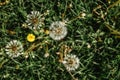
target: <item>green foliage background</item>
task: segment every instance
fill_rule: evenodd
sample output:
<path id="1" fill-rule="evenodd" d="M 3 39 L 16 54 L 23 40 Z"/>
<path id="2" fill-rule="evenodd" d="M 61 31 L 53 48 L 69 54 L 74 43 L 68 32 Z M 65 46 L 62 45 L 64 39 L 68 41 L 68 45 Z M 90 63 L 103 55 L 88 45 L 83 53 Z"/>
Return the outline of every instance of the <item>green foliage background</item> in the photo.
<path id="1" fill-rule="evenodd" d="M 76 79 L 80 80 L 119 80 L 120 78 L 120 69 L 119 71 L 120 63 L 120 39 L 119 41 L 120 35 L 120 0 L 10 0 L 9 3 L 4 5 L 0 6 L 0 46 L 2 54 L 0 54 L 0 80 L 72 80 L 71 76 L 62 64 L 58 62 L 59 57 L 55 54 L 58 50 L 59 52 L 60 44 L 65 44 L 73 48 L 71 54 L 74 54 L 78 56 L 80 60 L 80 66 L 76 71 L 72 73 Z M 37 10 L 43 13 L 47 10 L 49 10 L 50 14 L 45 17 L 45 24 L 44 29 L 49 29 L 49 25 L 53 22 L 55 21 L 62 20 L 63 19 L 62 14 L 65 13 L 64 19 L 68 19 L 68 21 L 72 21 L 67 25 L 68 31 L 68 35 L 63 40 L 59 41 L 55 41 L 50 38 L 49 40 L 50 42 L 48 46 L 48 48 L 50 55 L 47 59 L 44 56 L 46 49 L 46 44 L 42 45 L 43 47 L 42 49 L 38 48 L 35 48 L 34 52 L 30 54 L 28 58 L 26 59 L 25 57 L 21 56 L 17 58 L 13 59 L 9 58 L 2 49 L 4 49 L 5 46 L 10 40 L 15 39 L 20 40 L 24 45 L 25 51 L 29 48 L 32 43 L 30 43 L 26 40 L 26 36 L 30 33 L 34 33 L 30 30 L 22 27 L 22 24 L 25 23 L 26 17 L 29 13 L 34 10 Z M 80 18 L 74 19 L 78 16 L 83 13 L 87 14 L 86 15 L 85 18 Z M 35 41 L 35 43 L 44 43 L 45 39 L 44 39 L 40 41 Z M 14 34 L 10 33 L 9 31 L 12 31 L 16 33 Z M 72 3 L 72 7 L 68 6 Z M 4 2 L 4 0 L 0 0 L 2 2 Z M 34 54 L 35 58 L 32 57 Z M 100 8 L 97 6 L 101 6 Z M 90 48 L 88 47 L 90 44 Z"/>

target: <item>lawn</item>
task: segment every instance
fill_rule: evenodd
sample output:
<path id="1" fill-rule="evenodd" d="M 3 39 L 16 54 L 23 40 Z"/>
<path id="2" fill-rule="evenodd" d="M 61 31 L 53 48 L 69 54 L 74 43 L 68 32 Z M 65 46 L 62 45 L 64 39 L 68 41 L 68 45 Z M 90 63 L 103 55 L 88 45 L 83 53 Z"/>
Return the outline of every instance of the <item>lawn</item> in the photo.
<path id="1" fill-rule="evenodd" d="M 120 80 L 120 69 L 119 71 L 120 63 L 120 50 L 119 52 L 120 46 L 120 0 L 0 0 L 0 80 Z"/>

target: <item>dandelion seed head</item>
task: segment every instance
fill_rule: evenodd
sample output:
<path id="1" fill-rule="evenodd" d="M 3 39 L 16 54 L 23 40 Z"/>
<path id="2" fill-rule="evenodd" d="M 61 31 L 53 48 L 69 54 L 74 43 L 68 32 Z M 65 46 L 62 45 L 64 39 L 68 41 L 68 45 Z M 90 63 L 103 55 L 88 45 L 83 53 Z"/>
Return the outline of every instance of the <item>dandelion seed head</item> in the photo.
<path id="1" fill-rule="evenodd" d="M 29 28 L 33 30 L 39 30 L 44 24 L 44 19 L 45 19 L 43 15 L 39 13 L 41 12 L 38 11 L 31 11 L 31 14 L 29 14 L 28 13 L 26 22 L 28 26 L 28 28 Z"/>
<path id="2" fill-rule="evenodd" d="M 11 57 L 17 57 L 22 54 L 23 54 L 23 47 L 21 42 L 16 40 L 13 40 L 11 41 L 7 44 L 5 48 L 6 54 L 10 55 L 8 56 Z"/>
<path id="3" fill-rule="evenodd" d="M 49 29 L 50 29 L 50 30 L 49 34 L 52 39 L 56 40 L 60 40 L 64 38 L 67 34 L 66 22 L 65 24 L 65 22 L 57 21 L 55 23 L 54 21 L 51 25 Z"/>
<path id="4" fill-rule="evenodd" d="M 76 70 L 79 66 L 79 61 L 78 57 L 75 56 L 77 55 L 67 54 L 64 58 L 62 62 L 68 71 L 72 71 Z"/>

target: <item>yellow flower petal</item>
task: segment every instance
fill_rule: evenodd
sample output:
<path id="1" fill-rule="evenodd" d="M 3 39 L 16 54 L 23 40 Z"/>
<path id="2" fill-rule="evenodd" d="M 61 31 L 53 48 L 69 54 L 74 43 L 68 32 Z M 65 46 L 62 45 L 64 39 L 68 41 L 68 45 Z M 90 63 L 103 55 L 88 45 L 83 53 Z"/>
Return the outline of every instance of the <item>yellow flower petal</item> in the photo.
<path id="1" fill-rule="evenodd" d="M 35 40 L 35 35 L 33 34 L 28 34 L 27 37 L 27 41 L 32 42 L 36 41 Z"/>
<path id="2" fill-rule="evenodd" d="M 49 34 L 49 30 L 45 30 L 45 34 L 49 35 L 47 34 Z"/>

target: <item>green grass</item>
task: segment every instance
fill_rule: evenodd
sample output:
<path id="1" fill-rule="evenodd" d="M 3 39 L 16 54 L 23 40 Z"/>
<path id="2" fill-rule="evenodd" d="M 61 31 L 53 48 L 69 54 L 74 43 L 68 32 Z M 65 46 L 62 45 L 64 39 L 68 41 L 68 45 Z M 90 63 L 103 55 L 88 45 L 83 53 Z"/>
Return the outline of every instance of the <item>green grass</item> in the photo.
<path id="1" fill-rule="evenodd" d="M 120 63 L 120 20 L 120 0 L 10 0 L 9 3 L 4 4 L 0 6 L 0 47 L 1 51 L 0 58 L 0 80 L 73 80 L 72 76 L 73 76 L 79 80 L 119 80 L 120 78 L 120 69 L 119 71 Z M 59 21 L 68 19 L 68 25 L 67 23 L 68 32 L 67 36 L 62 40 L 58 41 L 56 41 L 50 38 L 49 35 L 43 34 L 36 35 L 38 34 L 36 34 L 31 30 L 22 26 L 27 18 L 27 14 L 34 10 L 36 10 L 41 12 L 42 14 L 46 12 L 47 9 L 51 12 L 49 14 L 45 16 L 45 26 L 43 26 L 43 29 L 49 29 L 50 24 L 55 21 Z M 78 69 L 76 71 L 72 72 L 67 71 L 63 64 L 59 62 L 59 56 L 55 53 L 58 52 L 63 44 L 67 45 L 72 48 L 72 52 L 68 54 L 74 54 L 78 56 L 80 61 L 80 65 Z M 34 45 L 34 49 L 29 51 L 32 52 L 28 54 L 28 58 L 27 58 L 23 55 L 19 57 L 15 58 L 11 58 L 6 54 L 5 53 L 4 49 L 7 43 L 13 39 L 20 40 L 24 45 L 24 50 L 26 51 L 34 44 L 42 44 L 39 46 L 35 47 Z M 38 37 L 42 36 L 42 39 L 35 40 L 33 43 L 27 42 L 26 38 L 29 33 L 33 33 L 36 37 Z M 83 18 L 76 18 L 82 14 L 83 12 L 87 15 Z M 50 56 L 46 58 L 45 59 L 44 55 L 47 51 L 50 55 Z M 6 0 L 0 0 L 2 3 Z M 70 4 L 72 4 L 72 7 L 69 7 Z M 39 47 L 42 46 L 42 48 Z"/>

